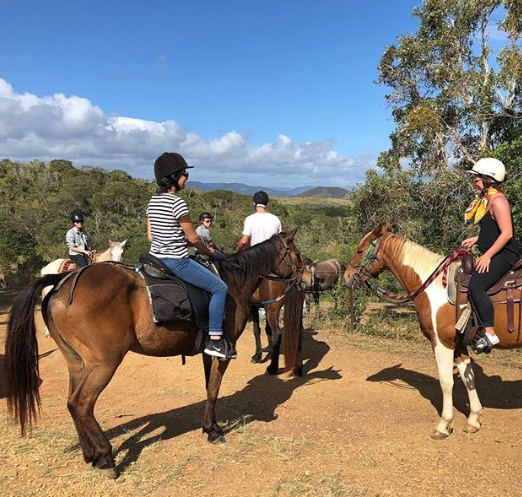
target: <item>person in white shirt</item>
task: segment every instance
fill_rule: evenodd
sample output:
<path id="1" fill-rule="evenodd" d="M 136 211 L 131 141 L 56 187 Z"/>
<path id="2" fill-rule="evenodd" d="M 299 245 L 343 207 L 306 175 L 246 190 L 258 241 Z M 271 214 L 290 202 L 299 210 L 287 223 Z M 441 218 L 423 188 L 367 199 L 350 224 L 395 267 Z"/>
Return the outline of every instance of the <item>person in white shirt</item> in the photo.
<path id="1" fill-rule="evenodd" d="M 251 247 L 269 239 L 272 236 L 281 232 L 282 228 L 281 223 L 278 217 L 268 212 L 267 207 L 269 200 L 268 194 L 263 191 L 259 191 L 254 194 L 253 199 L 254 213 L 246 217 L 243 230 L 242 235 L 237 247 L 238 251 Z"/>

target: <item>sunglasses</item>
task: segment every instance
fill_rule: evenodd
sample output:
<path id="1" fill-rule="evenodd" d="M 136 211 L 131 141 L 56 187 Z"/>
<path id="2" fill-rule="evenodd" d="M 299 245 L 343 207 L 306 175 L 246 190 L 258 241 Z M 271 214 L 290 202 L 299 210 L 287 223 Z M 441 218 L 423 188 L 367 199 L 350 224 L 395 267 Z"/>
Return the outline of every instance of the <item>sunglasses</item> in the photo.
<path id="1" fill-rule="evenodd" d="M 85 222 L 83 221 L 74 221 L 74 224 L 82 224 Z"/>
<path id="2" fill-rule="evenodd" d="M 189 172 L 186 171 L 182 173 L 181 176 L 183 176 L 187 178 L 188 180 L 189 176 Z"/>

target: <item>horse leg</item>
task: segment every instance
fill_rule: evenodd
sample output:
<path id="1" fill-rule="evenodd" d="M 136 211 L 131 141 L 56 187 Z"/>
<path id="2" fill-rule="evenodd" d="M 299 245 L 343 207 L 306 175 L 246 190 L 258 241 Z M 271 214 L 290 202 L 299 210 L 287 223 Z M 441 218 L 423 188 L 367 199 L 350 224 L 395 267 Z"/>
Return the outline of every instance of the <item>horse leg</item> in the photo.
<path id="1" fill-rule="evenodd" d="M 446 347 L 442 344 L 438 343 L 434 350 L 437 363 L 440 384 L 443 396 L 443 404 L 441 416 L 435 429 L 430 438 L 436 440 L 441 440 L 446 438 L 453 432 L 453 404 L 452 393 L 454 381 L 453 378 L 453 371 L 454 351 Z"/>
<path id="2" fill-rule="evenodd" d="M 458 345 L 455 351 L 455 360 L 459 373 L 468 393 L 470 408 L 470 413 L 468 417 L 466 426 L 462 429 L 465 433 L 474 433 L 478 432 L 481 426 L 482 413 L 483 409 L 475 387 L 475 377 L 468 351 L 466 346 L 462 345 Z"/>
<path id="3" fill-rule="evenodd" d="M 255 353 L 252 357 L 251 360 L 252 363 L 261 363 L 262 351 L 261 340 L 260 336 L 261 332 L 260 328 L 259 311 L 258 306 L 250 306 L 250 311 L 253 324 L 253 331 L 255 339 L 256 346 Z"/>
<path id="4" fill-rule="evenodd" d="M 121 361 L 121 359 L 95 364 L 83 364 L 81 368 L 78 360 L 71 366 L 72 361 L 68 360 L 70 376 L 70 393 L 67 404 L 69 410 L 74 422 L 77 431 L 85 462 L 92 463 L 93 467 L 99 469 L 110 478 L 117 478 L 118 474 L 112 454 L 112 447 L 102 431 L 94 416 L 94 407 L 98 397 L 112 378 Z"/>
<path id="5" fill-rule="evenodd" d="M 277 374 L 279 367 L 279 358 L 281 346 L 282 332 L 279 326 L 279 314 L 281 306 L 274 307 L 270 306 L 267 306 L 266 314 L 267 324 L 267 335 L 269 328 L 271 332 L 270 341 L 271 352 L 269 357 L 271 361 L 266 370 L 267 374 L 273 375 Z"/>
<path id="6" fill-rule="evenodd" d="M 205 407 L 205 411 L 203 423 L 203 432 L 208 435 L 208 441 L 212 443 L 220 443 L 225 441 L 222 430 L 218 425 L 215 416 L 215 407 L 217 400 L 223 376 L 227 368 L 230 361 L 223 361 L 204 355 L 203 362 L 204 360 L 207 394 L 207 401 Z"/>

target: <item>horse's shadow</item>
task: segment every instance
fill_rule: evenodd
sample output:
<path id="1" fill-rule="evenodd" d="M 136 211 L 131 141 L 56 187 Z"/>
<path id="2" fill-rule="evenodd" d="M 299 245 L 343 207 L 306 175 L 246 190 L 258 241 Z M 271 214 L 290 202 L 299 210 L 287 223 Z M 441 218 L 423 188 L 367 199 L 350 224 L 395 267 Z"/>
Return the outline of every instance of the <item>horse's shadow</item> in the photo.
<path id="1" fill-rule="evenodd" d="M 475 382 L 481 402 L 484 407 L 503 409 L 517 409 L 522 408 L 522 380 L 509 381 L 503 379 L 498 375 L 488 376 L 477 362 L 473 362 L 473 370 L 475 374 Z M 368 377 L 366 381 L 377 382 L 385 382 L 397 388 L 411 388 L 417 390 L 425 399 L 429 400 L 435 409 L 441 414 L 442 410 L 442 393 L 438 379 L 419 372 L 406 369 L 399 364 L 388 368 Z M 468 395 L 457 371 L 454 371 L 454 407 L 466 417 L 469 413 Z M 396 380 L 400 380 L 408 386 L 394 383 Z"/>
<path id="2" fill-rule="evenodd" d="M 239 426 L 255 421 L 270 422 L 277 419 L 276 409 L 290 399 L 295 389 L 312 382 L 341 379 L 339 372 L 331 367 L 321 371 L 315 371 L 304 376 L 285 380 L 278 377 L 262 374 L 251 379 L 244 389 L 231 395 L 219 398 L 217 408 L 219 414 L 218 419 L 224 427 L 225 434 L 230 432 Z M 205 404 L 205 400 L 197 403 L 160 413 L 152 414 L 128 421 L 107 431 L 106 436 L 111 440 L 123 435 L 134 433 L 124 440 L 119 447 L 115 449 L 114 454 L 126 453 L 118 467 L 120 472 L 138 459 L 143 449 L 161 440 L 167 440 L 201 428 Z M 317 367 L 330 347 L 323 342 L 317 341 L 310 337 L 305 337 L 305 349 L 311 353 L 304 365 L 304 370 L 308 372 Z M 203 384 L 200 392 L 204 395 Z"/>

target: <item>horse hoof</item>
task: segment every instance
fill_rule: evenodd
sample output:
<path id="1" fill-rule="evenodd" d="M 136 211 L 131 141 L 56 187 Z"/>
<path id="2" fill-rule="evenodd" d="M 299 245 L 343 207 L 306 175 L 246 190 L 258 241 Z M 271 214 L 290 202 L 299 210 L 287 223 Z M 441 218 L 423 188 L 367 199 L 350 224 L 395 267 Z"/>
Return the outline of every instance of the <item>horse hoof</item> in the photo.
<path id="1" fill-rule="evenodd" d="M 259 354 L 255 354 L 255 355 L 251 357 L 251 363 L 256 363 L 254 364 L 261 363 L 261 355 Z"/>
<path id="2" fill-rule="evenodd" d="M 480 429 L 480 427 L 475 426 L 468 423 L 463 429 L 464 432 L 469 434 L 473 434 L 478 432 Z"/>
<path id="3" fill-rule="evenodd" d="M 431 439 L 434 440 L 442 440 L 447 439 L 450 433 L 444 433 L 436 429 L 435 429 L 431 436 Z"/>
<path id="4" fill-rule="evenodd" d="M 220 444 L 225 442 L 226 441 L 224 436 L 222 434 L 218 433 L 214 434 L 209 434 L 208 437 L 208 441 L 213 444 Z"/>
<path id="5" fill-rule="evenodd" d="M 110 479 L 117 479 L 119 476 L 119 474 L 116 468 L 114 467 L 110 468 L 100 469 L 100 471 L 102 474 Z"/>
<path id="6" fill-rule="evenodd" d="M 277 368 L 268 367 L 266 370 L 266 374 L 273 375 L 277 375 L 278 370 L 277 369 Z"/>

